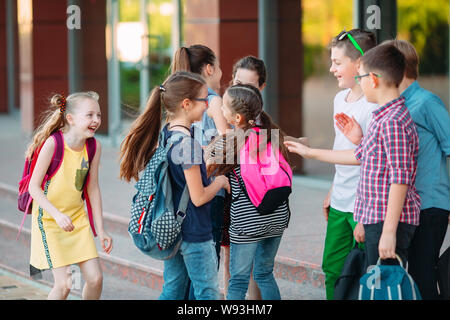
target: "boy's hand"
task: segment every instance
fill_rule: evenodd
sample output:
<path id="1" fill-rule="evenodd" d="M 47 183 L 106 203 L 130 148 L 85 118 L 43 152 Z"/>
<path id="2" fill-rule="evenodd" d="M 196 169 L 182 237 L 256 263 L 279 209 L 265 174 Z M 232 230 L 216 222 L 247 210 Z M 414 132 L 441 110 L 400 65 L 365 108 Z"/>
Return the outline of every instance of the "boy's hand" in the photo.
<path id="1" fill-rule="evenodd" d="M 392 232 L 389 232 L 383 231 L 380 239 L 378 248 L 379 250 L 379 254 L 380 258 L 384 260 L 390 258 L 396 259 L 395 247 L 396 249 L 396 234 Z"/>
<path id="2" fill-rule="evenodd" d="M 365 242 L 365 232 L 364 227 L 362 223 L 357 223 L 354 230 L 354 237 L 356 242 L 361 243 Z"/>
<path id="3" fill-rule="evenodd" d="M 309 155 L 310 148 L 306 146 L 299 142 L 289 141 L 284 141 L 284 145 L 287 147 L 290 152 L 299 154 L 301 156 L 308 159 L 309 157 L 310 159 L 310 153 Z"/>
<path id="4" fill-rule="evenodd" d="M 344 113 L 339 113 L 335 115 L 335 123 L 339 130 L 355 145 L 359 145 L 363 136 L 363 133 L 361 127 L 353 116 L 351 118 Z"/>

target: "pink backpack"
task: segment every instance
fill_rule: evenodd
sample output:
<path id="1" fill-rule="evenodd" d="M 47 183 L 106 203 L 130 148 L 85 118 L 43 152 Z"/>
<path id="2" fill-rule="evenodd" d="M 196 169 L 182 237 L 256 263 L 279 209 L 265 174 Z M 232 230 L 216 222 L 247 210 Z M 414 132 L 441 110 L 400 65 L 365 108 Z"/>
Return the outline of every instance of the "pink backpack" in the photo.
<path id="1" fill-rule="evenodd" d="M 235 171 L 234 174 L 241 187 L 249 199 L 261 215 L 273 213 L 277 208 L 287 200 L 292 191 L 292 170 L 286 160 L 278 149 L 272 150 L 271 142 L 267 143 L 266 149 L 257 154 L 253 151 L 260 145 L 261 133 L 259 127 L 253 127 L 246 142 L 240 151 L 240 172 L 244 186 L 239 179 Z"/>
<path id="2" fill-rule="evenodd" d="M 28 191 L 29 183 L 37 161 L 38 157 L 43 145 L 36 149 L 30 159 L 26 158 L 25 162 L 22 177 L 19 183 L 18 208 L 21 212 L 24 212 L 23 217 L 17 238 L 20 234 L 27 215 L 32 213 L 32 202 L 33 200 Z M 62 132 L 59 130 L 51 134 L 55 141 L 55 148 L 53 156 L 48 169 L 41 186 L 43 188 L 46 182 L 50 180 L 56 173 L 60 167 L 64 156 L 64 140 Z M 88 174 L 83 189 L 82 197 L 86 200 L 87 209 L 90 223 L 94 236 L 97 236 L 94 226 L 91 204 L 88 196 L 87 187 L 89 180 L 89 172 Z M 92 161 L 95 155 L 97 146 L 95 138 L 90 138 L 85 141 L 86 143 L 89 165 L 89 169 Z"/>

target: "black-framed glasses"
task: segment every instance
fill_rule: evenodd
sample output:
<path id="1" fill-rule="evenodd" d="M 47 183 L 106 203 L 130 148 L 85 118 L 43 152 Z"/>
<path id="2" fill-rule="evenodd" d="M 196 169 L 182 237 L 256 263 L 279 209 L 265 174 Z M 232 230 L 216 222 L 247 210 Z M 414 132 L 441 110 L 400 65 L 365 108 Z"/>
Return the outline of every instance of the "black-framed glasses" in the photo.
<path id="1" fill-rule="evenodd" d="M 353 78 L 355 78 L 355 82 L 358 84 L 360 84 L 360 79 L 362 78 L 370 75 L 370 73 L 366 73 L 368 74 L 358 75 Z M 377 77 L 381 77 L 381 75 L 373 73 L 371 73 Z"/>
<path id="2" fill-rule="evenodd" d="M 197 101 L 201 101 L 205 102 L 207 108 L 208 106 L 208 98 L 194 98 L 193 100 Z"/>

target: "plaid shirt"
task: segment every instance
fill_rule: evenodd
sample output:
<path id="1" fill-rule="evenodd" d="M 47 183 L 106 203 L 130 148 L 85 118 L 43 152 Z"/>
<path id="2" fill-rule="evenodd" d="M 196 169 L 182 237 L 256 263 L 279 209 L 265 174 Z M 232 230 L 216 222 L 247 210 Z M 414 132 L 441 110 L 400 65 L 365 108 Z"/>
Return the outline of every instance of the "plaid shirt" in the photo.
<path id="1" fill-rule="evenodd" d="M 354 214 L 355 221 L 365 224 L 375 224 L 385 220 L 388 202 L 390 184 L 403 184 L 408 186 L 405 202 L 399 221 L 413 225 L 419 225 L 420 198 L 415 188 L 418 148 L 418 137 L 415 125 L 408 110 L 404 104 L 405 99 L 400 97 L 375 110 L 366 134 L 354 153 L 356 158 L 361 164 L 360 179 L 356 195 Z"/>

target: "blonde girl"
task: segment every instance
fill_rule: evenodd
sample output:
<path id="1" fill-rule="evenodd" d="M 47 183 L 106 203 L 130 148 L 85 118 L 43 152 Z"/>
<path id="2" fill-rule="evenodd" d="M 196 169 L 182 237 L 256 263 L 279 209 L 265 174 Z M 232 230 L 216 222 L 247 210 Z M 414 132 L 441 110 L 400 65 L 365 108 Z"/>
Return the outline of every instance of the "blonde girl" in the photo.
<path id="1" fill-rule="evenodd" d="M 65 99 L 62 95 L 57 94 L 51 97 L 50 109 L 44 117 L 44 121 L 37 130 L 25 156 L 31 158 L 36 150 L 42 145 L 29 185 L 29 192 L 33 200 L 30 269 L 31 273 L 37 273 L 46 269 L 52 269 L 54 284 L 47 299 L 66 299 L 72 287 L 70 264 L 78 264 L 85 279 L 85 283 L 82 294 L 83 299 L 99 299 L 101 295 L 103 279 L 97 251 L 89 220 L 84 209 L 83 188 L 89 173 L 89 180 L 87 191 L 92 208 L 93 220 L 104 251 L 110 253 L 112 246 L 112 239 L 103 227 L 101 194 L 98 183 L 98 170 L 101 154 L 101 144 L 96 140 L 96 153 L 89 164 L 86 143 L 87 139 L 92 138 L 101 123 L 101 114 L 97 94 L 93 92 L 82 92 L 72 94 Z M 56 144 L 51 134 L 59 131 L 62 133 L 64 148 L 63 158 L 60 167 L 54 176 L 43 185 L 44 178 L 52 160 Z"/>

